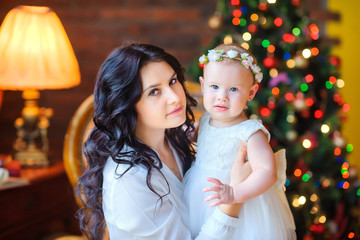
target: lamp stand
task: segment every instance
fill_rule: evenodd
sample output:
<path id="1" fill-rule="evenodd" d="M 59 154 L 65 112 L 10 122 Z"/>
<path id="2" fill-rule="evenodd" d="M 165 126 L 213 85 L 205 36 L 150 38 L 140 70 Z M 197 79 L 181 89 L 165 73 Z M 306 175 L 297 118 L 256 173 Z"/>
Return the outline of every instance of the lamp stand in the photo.
<path id="1" fill-rule="evenodd" d="M 22 96 L 24 100 L 24 107 L 20 117 L 16 119 L 14 124 L 17 130 L 17 138 L 13 146 L 14 152 L 14 159 L 19 161 L 20 165 L 26 167 L 42 167 L 51 165 L 48 159 L 48 151 L 49 147 L 47 135 L 47 129 L 49 126 L 49 119 L 53 114 L 51 108 L 39 108 L 37 102 L 41 94 L 36 90 L 30 89 L 32 90 L 24 90 Z"/>

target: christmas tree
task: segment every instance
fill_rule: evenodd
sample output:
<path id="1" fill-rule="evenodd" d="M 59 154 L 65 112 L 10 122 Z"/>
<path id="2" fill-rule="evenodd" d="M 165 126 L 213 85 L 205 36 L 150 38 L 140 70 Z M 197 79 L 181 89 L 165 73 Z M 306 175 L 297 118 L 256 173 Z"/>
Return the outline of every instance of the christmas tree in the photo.
<path id="1" fill-rule="evenodd" d="M 205 46 L 201 54 L 221 43 L 239 43 L 254 54 L 264 74 L 264 78 L 255 99 L 249 103 L 247 113 L 250 118 L 259 118 L 271 133 L 272 139 L 270 143 L 274 151 L 284 147 L 287 152 L 287 180 L 284 188 L 295 219 L 298 239 L 360 239 L 360 192 L 356 168 L 351 167 L 345 156 L 354 149 L 345 139 L 340 132 L 350 106 L 345 103 L 338 90 L 345 85 L 338 72 L 340 62 L 339 58 L 331 55 L 331 41 L 324 41 L 317 23 L 311 21 L 299 0 L 218 0 L 217 11 L 209 20 L 209 26 L 218 30 L 219 34 L 214 39 L 210 46 Z M 203 72 L 197 61 L 188 67 L 188 74 L 196 80 Z"/>

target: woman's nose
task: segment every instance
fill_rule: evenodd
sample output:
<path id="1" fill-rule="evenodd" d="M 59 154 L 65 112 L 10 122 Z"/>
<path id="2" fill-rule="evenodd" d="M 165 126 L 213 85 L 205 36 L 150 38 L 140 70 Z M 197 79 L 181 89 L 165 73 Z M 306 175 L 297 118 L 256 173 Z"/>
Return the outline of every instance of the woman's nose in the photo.
<path id="1" fill-rule="evenodd" d="M 180 98 L 177 92 L 170 88 L 169 87 L 168 96 L 168 104 L 171 104 L 176 103 L 180 101 Z"/>

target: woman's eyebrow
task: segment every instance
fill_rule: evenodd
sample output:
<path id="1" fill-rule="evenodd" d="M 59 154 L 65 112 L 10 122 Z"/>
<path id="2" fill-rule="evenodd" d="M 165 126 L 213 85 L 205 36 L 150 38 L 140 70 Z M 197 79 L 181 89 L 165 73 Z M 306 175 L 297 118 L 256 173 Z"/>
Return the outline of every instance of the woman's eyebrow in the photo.
<path id="1" fill-rule="evenodd" d="M 162 83 L 158 83 L 151 85 L 145 89 L 144 90 L 143 92 L 145 92 L 149 89 L 160 86 L 161 84 Z M 176 72 L 172 73 L 174 74 L 168 79 L 171 80 L 176 74 Z"/>
<path id="2" fill-rule="evenodd" d="M 145 89 L 144 89 L 143 93 L 147 91 L 149 89 L 160 86 L 162 84 L 158 83 L 156 84 L 150 85 L 150 86 Z"/>

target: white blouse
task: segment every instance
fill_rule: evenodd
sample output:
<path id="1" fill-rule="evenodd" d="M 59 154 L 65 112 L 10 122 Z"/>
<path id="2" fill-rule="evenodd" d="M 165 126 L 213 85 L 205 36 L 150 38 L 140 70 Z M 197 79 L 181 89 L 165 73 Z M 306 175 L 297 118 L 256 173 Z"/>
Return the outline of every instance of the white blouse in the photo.
<path id="1" fill-rule="evenodd" d="M 156 192 L 163 196 L 162 202 L 156 194 L 150 190 L 146 183 L 147 170 L 142 166 L 137 166 L 132 168 L 121 177 L 119 175 L 127 169 L 128 165 L 115 163 L 112 158 L 109 157 L 103 171 L 103 209 L 106 222 L 109 233 L 110 239 L 115 240 L 119 239 L 124 240 L 137 239 L 160 240 L 190 240 L 191 236 L 187 226 L 188 220 L 188 212 L 186 208 L 183 193 L 183 184 L 171 171 L 164 163 L 160 173 L 157 169 L 152 171 L 151 182 L 153 187 Z M 226 239 L 230 238 L 235 231 L 238 219 L 230 217 L 216 209 L 212 215 L 207 220 L 196 238 L 197 240 Z M 177 155 L 173 149 L 173 151 L 180 170 L 182 170 L 182 166 Z M 162 174 L 165 176 L 169 186 L 167 184 Z"/>

